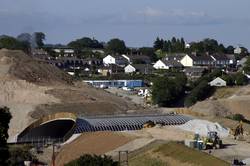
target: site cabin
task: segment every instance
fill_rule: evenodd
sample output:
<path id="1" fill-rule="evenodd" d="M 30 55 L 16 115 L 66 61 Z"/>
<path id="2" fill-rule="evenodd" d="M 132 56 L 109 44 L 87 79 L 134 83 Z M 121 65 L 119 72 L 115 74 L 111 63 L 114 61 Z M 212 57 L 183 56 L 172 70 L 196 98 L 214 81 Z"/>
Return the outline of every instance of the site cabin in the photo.
<path id="1" fill-rule="evenodd" d="M 209 85 L 212 86 L 220 87 L 227 86 L 226 83 L 226 81 L 225 81 L 219 77 L 215 78 L 213 81 L 209 82 Z"/>
<path id="2" fill-rule="evenodd" d="M 95 87 L 100 87 L 101 85 L 105 86 L 109 88 L 120 88 L 124 87 L 133 88 L 140 87 L 144 87 L 144 83 L 143 80 L 86 80 L 82 82 L 85 82 Z"/>

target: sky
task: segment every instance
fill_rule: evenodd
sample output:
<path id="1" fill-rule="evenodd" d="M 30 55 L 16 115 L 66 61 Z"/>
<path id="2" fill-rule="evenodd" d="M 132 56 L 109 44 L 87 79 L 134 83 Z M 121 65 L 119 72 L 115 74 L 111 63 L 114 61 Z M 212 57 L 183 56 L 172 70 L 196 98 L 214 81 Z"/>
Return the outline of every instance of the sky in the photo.
<path id="1" fill-rule="evenodd" d="M 0 35 L 3 34 L 15 36 L 23 32 L 44 32 L 46 35 L 46 43 L 51 43 L 55 44 L 59 43 L 64 44 L 81 37 L 93 37 L 100 41 L 107 41 L 113 38 L 119 38 L 125 41 L 127 46 L 133 47 L 152 46 L 157 36 L 165 39 L 169 39 L 173 37 L 183 37 L 188 42 L 201 40 L 205 38 L 214 38 L 226 45 L 241 45 L 250 49 L 250 15 L 249 10 L 250 4 L 250 0 L 59 0 L 0 0 Z"/>

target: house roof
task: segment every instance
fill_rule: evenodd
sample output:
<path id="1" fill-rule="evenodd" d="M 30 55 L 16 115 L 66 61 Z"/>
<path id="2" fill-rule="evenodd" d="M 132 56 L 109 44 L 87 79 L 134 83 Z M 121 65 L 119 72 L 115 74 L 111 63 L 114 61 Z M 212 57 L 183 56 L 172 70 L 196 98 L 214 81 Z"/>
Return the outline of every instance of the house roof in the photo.
<path id="1" fill-rule="evenodd" d="M 230 60 L 236 61 L 236 58 L 234 54 L 226 54 L 227 58 Z"/>
<path id="2" fill-rule="evenodd" d="M 207 55 L 199 55 L 189 54 L 188 56 L 195 61 L 213 61 L 213 58 L 211 56 Z"/>
<path id="3" fill-rule="evenodd" d="M 169 60 L 172 61 L 170 60 L 174 61 L 175 60 L 179 61 L 187 54 L 183 53 L 178 53 L 180 54 L 172 54 L 166 55 L 165 60 Z"/>
<path id="4" fill-rule="evenodd" d="M 153 66 L 149 64 L 131 64 L 131 66 L 133 66 L 137 71 L 144 72 L 146 68 L 147 71 L 153 70 Z"/>
<path id="5" fill-rule="evenodd" d="M 168 60 L 162 59 L 164 60 L 160 60 L 167 66 L 172 67 L 183 67 L 183 65 L 179 62 L 176 60 Z"/>
<path id="6" fill-rule="evenodd" d="M 132 60 L 142 59 L 142 60 L 146 59 L 150 59 L 150 57 L 145 55 L 124 55 L 126 56 Z"/>
<path id="7" fill-rule="evenodd" d="M 229 60 L 227 56 L 223 54 L 215 54 L 211 55 L 215 60 Z"/>
<path id="8" fill-rule="evenodd" d="M 216 78 L 210 82 L 209 83 L 209 84 L 217 82 L 222 82 L 226 83 L 226 81 L 219 77 Z"/>

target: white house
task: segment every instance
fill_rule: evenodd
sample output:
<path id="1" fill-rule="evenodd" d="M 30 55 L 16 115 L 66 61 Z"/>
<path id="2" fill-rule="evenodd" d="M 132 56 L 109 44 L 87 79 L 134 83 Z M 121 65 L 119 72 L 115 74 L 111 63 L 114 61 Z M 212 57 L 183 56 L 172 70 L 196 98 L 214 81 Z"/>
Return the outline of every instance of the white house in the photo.
<path id="1" fill-rule="evenodd" d="M 70 57 L 74 56 L 74 52 L 75 54 L 74 49 L 68 48 L 56 48 L 52 50 L 60 55 L 58 56 Z"/>
<path id="2" fill-rule="evenodd" d="M 124 69 L 125 73 L 135 73 L 133 72 L 144 74 L 148 74 L 152 73 L 153 69 L 152 65 L 148 64 L 131 64 L 127 65 Z"/>
<path id="3" fill-rule="evenodd" d="M 234 54 L 241 54 L 242 52 L 242 48 L 238 46 L 234 49 Z"/>
<path id="4" fill-rule="evenodd" d="M 192 55 L 190 55 L 186 54 L 180 61 L 181 64 L 185 67 L 190 67 L 194 66 L 194 59 Z"/>
<path id="5" fill-rule="evenodd" d="M 169 69 L 169 66 L 166 65 L 163 61 L 164 60 L 159 60 L 152 66 L 156 69 Z"/>
<path id="6" fill-rule="evenodd" d="M 226 86 L 226 81 L 225 81 L 219 77 L 216 78 L 210 82 L 209 83 L 210 86 L 215 86 L 219 87 Z"/>
<path id="7" fill-rule="evenodd" d="M 107 56 L 103 58 L 103 64 L 106 66 L 113 64 L 119 65 L 120 66 L 124 66 L 128 63 L 126 59 L 124 57 L 120 56 L 107 55 Z"/>
<path id="8" fill-rule="evenodd" d="M 136 72 L 136 68 L 134 67 L 130 64 L 128 65 L 124 68 L 125 73 L 131 73 Z"/>

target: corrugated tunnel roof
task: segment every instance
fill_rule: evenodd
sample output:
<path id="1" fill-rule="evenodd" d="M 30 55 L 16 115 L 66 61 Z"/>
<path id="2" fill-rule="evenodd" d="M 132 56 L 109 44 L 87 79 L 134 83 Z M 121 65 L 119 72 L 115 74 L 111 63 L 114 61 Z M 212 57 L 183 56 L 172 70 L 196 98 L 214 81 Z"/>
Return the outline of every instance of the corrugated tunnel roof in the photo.
<path id="1" fill-rule="evenodd" d="M 173 115 L 168 114 L 166 115 L 146 115 L 126 116 L 116 116 L 96 117 L 81 117 L 76 120 L 76 124 L 75 133 L 91 132 L 98 131 L 113 131 L 134 130 L 138 130 L 143 128 L 143 124 L 147 122 L 148 121 L 152 121 L 155 123 L 160 123 L 166 125 L 178 125 L 183 124 L 190 120 L 191 120 L 191 118 L 186 116 L 180 115 Z"/>

